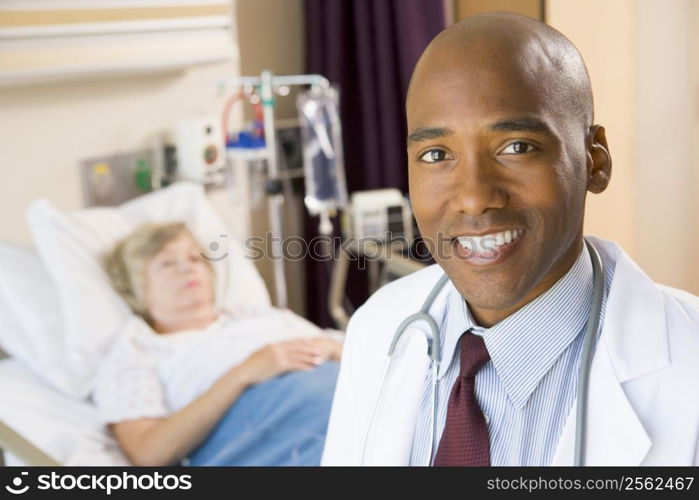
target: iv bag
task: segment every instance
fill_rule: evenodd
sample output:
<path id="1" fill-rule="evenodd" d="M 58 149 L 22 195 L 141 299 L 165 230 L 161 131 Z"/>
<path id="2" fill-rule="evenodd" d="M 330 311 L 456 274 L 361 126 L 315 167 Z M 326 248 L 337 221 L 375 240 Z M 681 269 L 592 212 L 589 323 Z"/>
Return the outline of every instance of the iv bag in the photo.
<path id="1" fill-rule="evenodd" d="M 305 205 L 311 215 L 327 215 L 347 206 L 347 194 L 339 113 L 339 98 L 338 91 L 331 87 L 316 87 L 297 95 L 297 105 L 302 143 L 305 184 Z"/>

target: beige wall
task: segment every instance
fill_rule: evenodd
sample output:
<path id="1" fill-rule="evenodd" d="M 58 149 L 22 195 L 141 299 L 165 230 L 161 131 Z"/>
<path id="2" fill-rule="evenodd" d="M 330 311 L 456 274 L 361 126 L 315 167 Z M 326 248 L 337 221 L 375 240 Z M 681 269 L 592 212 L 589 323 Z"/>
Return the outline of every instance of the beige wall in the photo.
<path id="1" fill-rule="evenodd" d="M 304 74 L 304 27 L 303 0 L 236 0 L 236 22 L 240 54 L 240 70 L 242 75 L 256 75 L 266 68 L 276 74 Z M 278 99 L 277 118 L 295 118 L 297 114 L 295 108 L 295 91 L 293 87 L 290 96 Z"/>
<path id="2" fill-rule="evenodd" d="M 633 169 L 634 127 L 634 30 L 632 0 L 621 0 L 610 2 L 603 0 L 590 0 L 584 3 L 561 0 L 548 0 L 546 10 L 548 23 L 563 33 L 577 46 L 586 62 L 592 83 L 595 102 L 595 122 L 604 125 L 613 161 L 612 181 L 608 189 L 600 195 L 589 195 L 586 216 L 585 232 L 614 240 L 623 246 L 633 257 L 637 253 L 634 227 L 635 211 L 634 173 Z"/>
<path id="3" fill-rule="evenodd" d="M 697 140 L 697 42 L 696 27 L 697 0 L 676 0 L 672 2 L 658 2 L 651 0 L 589 0 L 585 2 L 572 2 L 568 0 L 547 0 L 547 22 L 567 35 L 580 50 L 588 66 L 595 96 L 596 122 L 605 126 L 613 160 L 612 182 L 608 190 L 599 195 L 589 197 L 585 232 L 616 240 L 655 281 L 699 293 L 699 274 L 693 254 L 698 242 L 695 232 L 699 193 L 696 156 L 692 144 Z"/>
<path id="4" fill-rule="evenodd" d="M 543 0 L 454 0 L 455 18 L 457 21 L 469 16 L 482 12 L 491 11 L 507 11 L 514 12 L 538 19 L 541 19 Z"/>
<path id="5" fill-rule="evenodd" d="M 652 0 L 637 0 L 635 18 L 637 26 L 636 40 L 637 52 L 636 74 L 637 86 L 636 100 L 637 132 L 635 139 L 637 206 L 636 219 L 637 257 L 648 273 L 669 284 L 699 292 L 697 245 L 697 224 L 699 189 L 696 173 L 699 168 L 699 158 L 696 154 L 697 98 L 696 72 L 697 58 L 692 31 L 699 27 L 692 13 L 693 0 L 674 0 L 670 2 L 656 2 Z"/>
<path id="6" fill-rule="evenodd" d="M 692 34 L 691 43 L 692 51 L 691 56 L 693 61 L 692 90 L 694 97 L 694 127 L 693 144 L 699 144 L 699 1 L 695 1 L 691 2 L 690 18 L 692 22 L 690 33 Z M 692 290 L 699 296 L 699 258 L 695 257 L 693 261 L 693 273 L 691 273 L 694 284 Z M 699 151 L 694 150 L 692 186 L 699 187 Z M 693 248 L 699 248 L 699 232 L 697 232 L 698 223 L 695 219 L 692 224 L 688 226 L 689 233 L 694 235 Z M 693 215 L 699 214 L 699 195 L 695 195 L 692 210 Z"/>

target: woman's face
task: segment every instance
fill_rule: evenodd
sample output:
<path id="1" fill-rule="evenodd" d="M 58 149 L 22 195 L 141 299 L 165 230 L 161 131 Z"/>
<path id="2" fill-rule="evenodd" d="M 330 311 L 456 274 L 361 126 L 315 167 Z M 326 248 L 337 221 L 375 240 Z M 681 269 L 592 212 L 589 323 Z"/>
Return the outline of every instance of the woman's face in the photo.
<path id="1" fill-rule="evenodd" d="M 151 317 L 156 321 L 170 321 L 193 314 L 197 315 L 204 309 L 210 309 L 213 305 L 213 277 L 209 266 L 203 259 L 199 245 L 187 234 L 183 233 L 165 245 L 160 252 L 146 264 L 145 297 L 146 306 Z"/>

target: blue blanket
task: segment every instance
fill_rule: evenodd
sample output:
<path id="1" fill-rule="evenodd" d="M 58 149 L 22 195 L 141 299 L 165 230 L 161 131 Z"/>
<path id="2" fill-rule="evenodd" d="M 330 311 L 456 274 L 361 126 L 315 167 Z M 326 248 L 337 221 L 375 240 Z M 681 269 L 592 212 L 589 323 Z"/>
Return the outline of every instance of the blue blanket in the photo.
<path id="1" fill-rule="evenodd" d="M 291 372 L 254 386 L 245 391 L 221 419 L 202 444 L 191 453 L 184 462 L 195 466 L 231 466 L 235 465 L 280 466 L 312 466 L 320 463 L 339 366 L 338 362 L 325 362 L 313 370 Z"/>

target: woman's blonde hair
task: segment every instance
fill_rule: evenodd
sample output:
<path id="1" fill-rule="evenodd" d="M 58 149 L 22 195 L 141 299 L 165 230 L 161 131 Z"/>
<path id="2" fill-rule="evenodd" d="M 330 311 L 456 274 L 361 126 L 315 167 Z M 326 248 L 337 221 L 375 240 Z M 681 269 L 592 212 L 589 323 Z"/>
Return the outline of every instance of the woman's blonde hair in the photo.
<path id="1" fill-rule="evenodd" d="M 186 234 L 196 242 L 195 238 L 183 222 L 171 222 L 167 223 L 146 223 L 138 227 L 122 240 L 115 247 L 105 258 L 105 267 L 113 286 L 135 313 L 143 317 L 147 322 L 152 323 L 148 312 L 145 301 L 145 269 L 149 261 L 159 253 L 167 244 L 181 235 Z M 215 275 L 213 267 L 208 260 L 203 259 L 211 273 L 213 286 Z"/>

